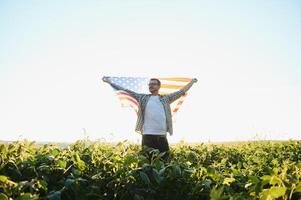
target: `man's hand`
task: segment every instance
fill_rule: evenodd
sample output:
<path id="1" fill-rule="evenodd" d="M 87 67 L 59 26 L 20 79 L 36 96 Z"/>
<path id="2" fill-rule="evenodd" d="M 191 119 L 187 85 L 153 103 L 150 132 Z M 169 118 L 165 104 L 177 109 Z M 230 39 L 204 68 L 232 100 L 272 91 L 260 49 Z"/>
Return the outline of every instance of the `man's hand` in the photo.
<path id="1" fill-rule="evenodd" d="M 193 79 L 193 80 L 195 84 L 198 80 L 196 78 Z"/>
<path id="2" fill-rule="evenodd" d="M 107 76 L 103 76 L 102 79 L 104 82 L 109 83 L 110 82 Z"/>

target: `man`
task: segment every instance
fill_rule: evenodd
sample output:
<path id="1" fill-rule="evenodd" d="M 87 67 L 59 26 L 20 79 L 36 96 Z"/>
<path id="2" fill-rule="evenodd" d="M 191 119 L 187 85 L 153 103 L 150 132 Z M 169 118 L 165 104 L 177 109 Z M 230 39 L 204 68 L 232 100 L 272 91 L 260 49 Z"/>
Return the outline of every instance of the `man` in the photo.
<path id="1" fill-rule="evenodd" d="M 123 90 L 127 92 L 130 96 L 136 99 L 139 104 L 138 109 L 138 114 L 135 131 L 142 134 L 142 149 L 144 145 L 152 148 L 157 149 L 161 152 L 165 152 L 162 159 L 167 160 L 169 156 L 169 145 L 167 139 L 167 131 L 171 136 L 173 133 L 172 122 L 172 118 L 170 104 L 175 101 L 182 96 L 185 92 L 189 90 L 193 84 L 197 82 L 197 79 L 195 78 L 181 89 L 173 93 L 168 94 L 164 95 L 159 94 L 159 91 L 161 84 L 160 80 L 155 78 L 151 78 L 149 82 L 149 90 L 151 94 L 145 94 L 137 93 L 131 90 L 129 90 L 111 82 L 105 75 L 102 79 L 103 81 L 109 83 L 113 87 L 118 90 Z"/>

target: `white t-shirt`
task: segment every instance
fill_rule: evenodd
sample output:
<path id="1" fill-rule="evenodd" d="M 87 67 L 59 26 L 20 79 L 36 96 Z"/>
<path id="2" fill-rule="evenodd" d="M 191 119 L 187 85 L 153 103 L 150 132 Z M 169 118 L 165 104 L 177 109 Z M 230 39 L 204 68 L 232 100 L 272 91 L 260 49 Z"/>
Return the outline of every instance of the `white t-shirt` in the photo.
<path id="1" fill-rule="evenodd" d="M 145 109 L 144 118 L 143 130 L 143 134 L 160 135 L 166 135 L 166 131 L 167 127 L 166 122 L 166 118 L 165 111 L 163 105 L 160 100 L 158 94 L 157 96 L 153 95 L 151 95 L 148 101 Z"/>

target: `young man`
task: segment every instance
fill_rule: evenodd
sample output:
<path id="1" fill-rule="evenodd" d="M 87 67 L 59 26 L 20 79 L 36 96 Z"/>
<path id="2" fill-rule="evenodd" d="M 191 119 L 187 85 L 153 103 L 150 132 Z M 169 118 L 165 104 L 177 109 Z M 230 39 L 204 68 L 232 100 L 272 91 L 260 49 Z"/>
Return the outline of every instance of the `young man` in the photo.
<path id="1" fill-rule="evenodd" d="M 157 149 L 161 152 L 166 152 L 163 157 L 164 160 L 167 160 L 169 156 L 169 145 L 167 139 L 167 131 L 171 136 L 173 133 L 172 122 L 172 118 L 170 104 L 175 101 L 182 96 L 185 92 L 189 90 L 193 84 L 197 82 L 197 79 L 195 78 L 181 89 L 173 93 L 165 95 L 160 95 L 159 91 L 161 84 L 160 80 L 155 78 L 150 79 L 149 84 L 149 90 L 151 94 L 145 94 L 137 93 L 131 90 L 129 90 L 111 82 L 105 75 L 102 79 L 103 81 L 109 83 L 113 87 L 118 90 L 123 90 L 127 92 L 131 96 L 136 99 L 139 104 L 138 109 L 138 114 L 135 131 L 142 134 L 142 148 L 144 145 L 152 148 Z"/>

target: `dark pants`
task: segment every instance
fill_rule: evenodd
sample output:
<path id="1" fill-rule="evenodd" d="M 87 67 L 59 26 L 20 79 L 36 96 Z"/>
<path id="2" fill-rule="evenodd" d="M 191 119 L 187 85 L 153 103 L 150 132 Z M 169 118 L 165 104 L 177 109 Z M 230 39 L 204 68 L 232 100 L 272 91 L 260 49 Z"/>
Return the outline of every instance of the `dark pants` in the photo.
<path id="1" fill-rule="evenodd" d="M 156 149 L 158 149 L 160 153 L 162 152 L 166 152 L 162 157 L 166 162 L 169 156 L 169 146 L 168 141 L 166 135 L 142 135 L 142 148 L 145 144 L 145 146 L 150 147 Z M 149 156 L 151 156 L 150 154 Z M 150 157 L 149 158 L 150 160 Z"/>

